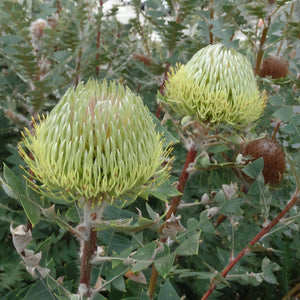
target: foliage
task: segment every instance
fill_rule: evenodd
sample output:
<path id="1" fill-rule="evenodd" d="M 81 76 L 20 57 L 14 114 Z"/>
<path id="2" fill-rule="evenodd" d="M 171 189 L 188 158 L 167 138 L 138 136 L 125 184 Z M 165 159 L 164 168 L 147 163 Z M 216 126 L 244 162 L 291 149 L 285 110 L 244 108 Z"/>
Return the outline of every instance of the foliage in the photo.
<path id="1" fill-rule="evenodd" d="M 300 245 L 299 230 L 300 223 L 299 200 L 280 222 L 255 243 L 225 278 L 221 273 L 230 261 L 251 241 L 253 237 L 282 211 L 299 185 L 300 172 L 299 57 L 299 44 L 300 30 L 297 18 L 300 10 L 298 1 L 229 1 L 147 0 L 143 11 L 140 0 L 134 0 L 127 8 L 133 12 L 132 19 L 123 23 L 119 16 L 124 6 L 120 4 L 109 9 L 106 1 L 41 0 L 27 1 L 1 0 L 0 5 L 0 137 L 2 144 L 0 155 L 2 169 L 0 197 L 0 223 L 3 229 L 0 234 L 0 299 L 77 299 L 80 260 L 78 256 L 80 244 L 73 234 L 84 216 L 78 204 L 70 204 L 61 199 L 43 197 L 28 188 L 21 165 L 25 167 L 17 151 L 17 145 L 22 138 L 20 132 L 25 126 L 32 130 L 32 118 L 36 119 L 37 114 L 48 114 L 68 88 L 91 78 L 113 80 L 126 85 L 141 96 L 144 102 L 157 118 L 153 117 L 158 131 L 164 131 L 165 146 L 173 142 L 175 160 L 169 181 L 148 195 L 148 203 L 140 198 L 126 207 L 107 206 L 104 212 L 103 222 L 97 226 L 98 245 L 104 249 L 104 254 L 98 249 L 91 275 L 91 283 L 99 291 L 93 299 L 150 299 L 148 293 L 153 263 L 159 274 L 153 299 L 200 299 L 212 283 L 219 283 L 209 299 L 287 299 L 300 293 L 292 289 L 299 284 Z M 178 211 L 179 218 L 166 220 L 166 202 L 179 195 L 174 186 L 182 171 L 194 125 L 164 106 L 157 105 L 158 90 L 162 94 L 169 67 L 175 67 L 177 63 L 185 64 L 200 49 L 212 43 L 221 43 L 242 53 L 251 61 L 260 89 L 267 90 L 268 100 L 264 115 L 254 127 L 239 132 L 225 125 L 209 132 L 210 138 L 199 152 L 193 165 L 189 166 L 190 175 Z M 278 123 L 275 141 L 284 147 L 287 163 L 287 170 L 280 184 L 275 187 L 264 184 L 262 158 L 244 166 L 245 160 L 239 156 L 243 143 L 263 137 L 272 137 Z M 36 271 L 37 279 L 28 274 L 12 242 L 10 225 L 14 228 L 22 223 L 32 227 L 32 239 L 27 248 L 43 255 L 38 265 L 51 271 L 45 278 Z M 282 56 L 290 64 L 288 77 L 277 79 L 259 77 L 262 60 L 272 55 Z M 167 242 L 161 241 L 168 236 Z"/>

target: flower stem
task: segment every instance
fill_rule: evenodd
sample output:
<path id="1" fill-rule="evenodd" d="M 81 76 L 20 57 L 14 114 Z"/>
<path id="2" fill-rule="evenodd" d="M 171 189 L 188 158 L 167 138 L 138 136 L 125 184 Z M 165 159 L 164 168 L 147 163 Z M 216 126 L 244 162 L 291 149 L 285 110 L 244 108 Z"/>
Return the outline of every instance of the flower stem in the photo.
<path id="1" fill-rule="evenodd" d="M 189 172 L 187 170 L 189 166 L 189 164 L 194 162 L 195 159 L 197 154 L 197 150 L 195 149 L 195 145 L 193 145 L 187 154 L 185 163 L 177 186 L 177 190 L 181 193 L 183 193 L 185 187 L 189 176 Z M 171 205 L 167 213 L 166 218 L 167 219 L 171 218 L 172 212 L 175 216 L 177 209 L 181 200 L 182 195 L 178 195 L 180 196 L 173 197 L 172 200 Z"/>
<path id="2" fill-rule="evenodd" d="M 258 241 L 277 224 L 292 207 L 295 203 L 300 197 L 300 187 L 298 186 L 294 194 L 289 202 L 286 206 L 277 216 L 273 221 L 269 223 L 269 225 L 265 227 L 250 241 L 249 245 L 253 245 Z M 227 265 L 221 273 L 224 278 L 226 277 L 226 276 L 229 272 L 236 264 L 249 250 L 248 244 L 234 259 L 230 260 L 229 264 Z M 218 286 L 212 282 L 209 287 L 207 291 L 201 299 L 202 300 L 206 300 L 211 294 L 215 289 Z"/>
<path id="3" fill-rule="evenodd" d="M 259 46 L 259 50 L 258 51 L 256 60 L 255 73 L 257 76 L 260 72 L 260 69 L 263 56 L 264 52 L 264 49 L 263 49 L 266 39 L 266 38 L 269 28 L 271 20 L 271 19 L 270 15 L 267 20 L 268 22 L 268 24 L 266 26 L 264 23 L 264 26 L 261 37 Z"/>
<path id="4" fill-rule="evenodd" d="M 193 145 L 190 149 L 187 154 L 185 163 L 177 186 L 177 190 L 181 193 L 183 193 L 185 187 L 189 176 L 189 172 L 187 170 L 189 166 L 190 163 L 193 163 L 196 157 L 198 151 L 195 149 L 195 145 Z M 153 263 L 150 282 L 148 292 L 149 297 L 152 299 L 155 291 L 158 275 L 158 273 L 154 264 Z M 166 219 L 168 220 L 171 216 L 173 214 L 175 215 L 180 202 L 182 197 L 181 195 L 172 198 L 171 205 L 166 215 Z M 163 238 L 161 238 L 161 241 L 163 242 L 167 241 Z"/>
<path id="5" fill-rule="evenodd" d="M 90 261 L 93 255 L 96 250 L 97 233 L 98 232 L 93 230 L 93 228 L 91 228 L 89 234 L 89 239 L 86 241 L 84 241 L 83 250 L 81 260 L 81 266 L 80 283 L 85 284 L 88 288 L 90 285 L 90 279 L 92 267 L 92 265 Z"/>
<path id="6" fill-rule="evenodd" d="M 80 287 L 83 287 L 84 287 L 82 296 L 89 297 L 92 293 L 90 282 L 91 277 L 92 265 L 91 260 L 94 254 L 97 249 L 97 232 L 95 229 L 95 225 L 101 221 L 102 216 L 106 203 L 107 202 L 103 201 L 99 204 L 92 198 L 84 201 L 87 201 L 84 205 L 84 219 L 81 227 L 85 230 L 86 238 L 82 241 L 81 256 L 80 282 Z M 80 289 L 79 287 L 79 293 Z"/>

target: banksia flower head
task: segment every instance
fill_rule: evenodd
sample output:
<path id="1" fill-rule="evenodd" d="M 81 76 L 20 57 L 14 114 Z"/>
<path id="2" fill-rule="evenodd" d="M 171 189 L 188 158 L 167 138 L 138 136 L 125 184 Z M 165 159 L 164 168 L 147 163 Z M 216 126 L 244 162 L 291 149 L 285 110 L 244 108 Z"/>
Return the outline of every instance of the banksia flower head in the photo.
<path id="1" fill-rule="evenodd" d="M 268 139 L 260 139 L 249 142 L 246 146 L 243 147 L 242 152 L 243 156 L 249 156 L 250 158 L 249 162 L 250 162 L 262 157 L 264 160 L 264 165 L 262 173 L 263 173 L 265 184 L 269 183 L 273 185 L 279 184 L 283 177 L 286 167 L 285 159 L 285 155 L 280 145 L 272 140 Z"/>
<path id="2" fill-rule="evenodd" d="M 165 179 L 168 166 L 160 167 L 170 150 L 163 150 L 161 135 L 155 131 L 155 127 L 148 110 L 143 104 L 141 98 L 135 95 L 127 88 L 113 82 L 109 84 L 105 81 L 101 83 L 91 79 L 86 84 L 80 83 L 75 90 L 71 87 L 47 117 L 34 127 L 34 135 L 28 131 L 19 147 L 21 155 L 38 181 L 42 183 L 41 189 L 47 188 L 58 192 L 54 196 L 68 195 L 75 199 L 82 197 L 111 201 L 117 198 L 135 198 L 147 184 L 152 183 L 156 179 L 159 184 Z"/>
<path id="3" fill-rule="evenodd" d="M 265 105 L 266 98 L 265 94 L 259 92 L 252 67 L 250 63 L 245 56 L 232 49 L 227 49 L 221 44 L 210 45 L 197 52 L 186 65 L 180 65 L 175 70 L 171 69 L 168 80 L 165 86 L 165 100 L 176 111 L 180 113 L 195 117 L 201 122 L 215 124 L 223 123 L 238 127 L 246 126 L 255 121 L 262 115 Z"/>

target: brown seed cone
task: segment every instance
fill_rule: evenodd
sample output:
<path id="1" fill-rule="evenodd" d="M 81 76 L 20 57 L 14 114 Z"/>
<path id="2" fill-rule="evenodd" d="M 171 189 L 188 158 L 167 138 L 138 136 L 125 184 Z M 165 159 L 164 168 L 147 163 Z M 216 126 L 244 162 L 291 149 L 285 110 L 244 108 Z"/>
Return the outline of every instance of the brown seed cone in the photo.
<path id="1" fill-rule="evenodd" d="M 288 69 L 289 65 L 287 61 L 283 58 L 278 56 L 271 56 L 264 60 L 259 75 L 262 77 L 270 76 L 274 79 L 283 78 L 287 76 L 289 71 Z"/>
<path id="2" fill-rule="evenodd" d="M 133 59 L 142 63 L 147 66 L 150 66 L 152 62 L 150 58 L 140 53 L 136 53 L 133 55 Z"/>
<path id="3" fill-rule="evenodd" d="M 279 184 L 283 176 L 283 174 L 286 168 L 285 159 L 285 155 L 280 145 L 273 141 L 268 139 L 261 139 L 252 141 L 245 146 L 242 150 L 243 156 L 251 156 L 251 162 L 263 156 L 264 162 L 263 175 L 265 180 L 265 184 L 269 183 L 273 185 Z"/>

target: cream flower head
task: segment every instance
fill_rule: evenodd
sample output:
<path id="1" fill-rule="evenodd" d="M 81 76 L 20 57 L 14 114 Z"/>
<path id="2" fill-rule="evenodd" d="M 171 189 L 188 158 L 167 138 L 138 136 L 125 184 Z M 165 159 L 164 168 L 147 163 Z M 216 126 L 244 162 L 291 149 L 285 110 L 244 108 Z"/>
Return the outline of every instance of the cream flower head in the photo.
<path id="1" fill-rule="evenodd" d="M 100 83 L 95 80 L 89 80 L 86 84 L 80 83 L 75 90 L 70 88 L 48 116 L 35 126 L 33 135 L 28 131 L 19 147 L 20 153 L 35 177 L 42 185 L 36 187 L 42 190 L 53 191 L 55 196 L 69 196 L 74 199 L 82 197 L 110 201 L 116 198 L 127 196 L 133 199 L 143 190 L 144 186 L 157 179 L 159 183 L 165 179 L 167 166 L 161 166 L 169 151 L 163 149 L 161 135 L 155 131 L 155 127 L 148 110 L 144 105 L 140 97 L 135 95 L 127 88 L 113 82 L 109 84 L 105 81 Z"/>
<path id="2" fill-rule="evenodd" d="M 176 112 L 194 117 L 200 122 L 216 124 L 223 123 L 232 125 L 234 127 L 245 127 L 260 118 L 264 110 L 266 99 L 265 92 L 261 93 L 258 89 L 254 73 L 251 65 L 247 58 L 233 49 L 228 49 L 221 44 L 207 46 L 196 53 L 186 65 L 180 65 L 175 69 L 170 70 L 169 78 L 165 86 L 165 100 Z"/>

